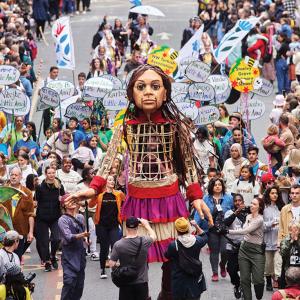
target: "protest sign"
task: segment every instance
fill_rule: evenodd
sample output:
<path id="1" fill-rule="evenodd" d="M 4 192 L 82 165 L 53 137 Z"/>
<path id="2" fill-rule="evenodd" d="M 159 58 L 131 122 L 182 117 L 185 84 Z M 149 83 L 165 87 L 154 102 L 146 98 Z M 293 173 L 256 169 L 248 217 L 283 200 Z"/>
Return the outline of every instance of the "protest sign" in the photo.
<path id="1" fill-rule="evenodd" d="M 177 64 L 176 59 L 178 55 L 178 52 L 171 48 L 167 46 L 163 45 L 164 46 L 157 46 L 152 50 L 148 56 L 148 58 L 147 63 L 151 65 L 160 67 L 163 71 L 165 74 L 170 75 L 177 69 Z"/>
<path id="2" fill-rule="evenodd" d="M 75 86 L 70 82 L 62 80 L 55 80 L 47 83 L 46 87 L 47 87 L 56 91 L 59 95 L 61 101 L 63 101 L 68 98 L 74 95 L 75 91 Z"/>
<path id="3" fill-rule="evenodd" d="M 173 82 L 171 85 L 172 90 L 171 91 L 171 96 L 172 98 L 179 94 L 184 93 L 188 93 L 189 84 L 185 83 L 177 82 Z"/>
<path id="4" fill-rule="evenodd" d="M 122 89 L 123 85 L 123 84 L 122 80 L 115 76 L 109 74 L 105 74 L 99 77 L 104 78 L 110 80 L 113 84 L 113 90 L 117 90 Z"/>
<path id="5" fill-rule="evenodd" d="M 206 83 L 208 83 L 212 85 L 215 91 L 215 99 L 210 102 L 213 104 L 219 104 L 223 103 L 227 100 L 229 96 L 231 91 L 231 86 L 228 77 L 224 75 L 218 75 L 220 74 L 216 75 L 210 75 L 207 80 Z"/>
<path id="6" fill-rule="evenodd" d="M 185 71 L 185 76 L 186 74 L 187 78 L 195 82 L 205 82 L 210 74 L 210 66 L 201 61 L 194 61 L 188 65 Z"/>
<path id="7" fill-rule="evenodd" d="M 19 79 L 20 75 L 20 74 L 19 70 L 14 67 L 10 65 L 1 65 L 0 68 L 0 85 L 9 85 L 14 83 Z"/>
<path id="8" fill-rule="evenodd" d="M 29 97 L 26 96 L 26 103 L 24 107 L 15 109 L 4 109 L 2 110 L 8 114 L 14 114 L 16 116 L 24 116 L 28 114 L 30 110 L 31 106 L 31 102 L 29 98 Z"/>
<path id="9" fill-rule="evenodd" d="M 26 106 L 27 101 L 26 94 L 22 92 L 22 91 L 15 88 L 10 88 L 3 91 L 2 92 L 0 98 L 0 108 L 8 110 L 16 110 L 25 108 Z"/>
<path id="10" fill-rule="evenodd" d="M 253 86 L 256 78 L 259 77 L 260 72 L 257 66 L 254 65 L 254 60 L 250 58 L 248 64 L 244 59 L 240 58 L 236 62 L 231 68 L 229 74 L 229 78 L 231 82 L 233 88 L 239 91 L 244 93 L 248 93 L 249 91 L 253 90 L 254 86 Z"/>
<path id="11" fill-rule="evenodd" d="M 185 101 L 188 97 L 186 96 L 189 96 L 185 93 L 182 93 L 178 94 L 173 97 L 172 98 L 173 102 L 176 103 L 185 102 Z"/>
<path id="12" fill-rule="evenodd" d="M 256 88 L 254 85 L 254 90 L 253 88 L 252 93 L 256 94 L 260 96 L 265 97 L 271 96 L 271 95 L 273 91 L 273 84 L 269 81 L 264 78 L 258 78 L 256 79 L 261 81 L 261 84 L 258 85 L 261 87 Z"/>
<path id="13" fill-rule="evenodd" d="M 46 109 L 50 108 L 50 106 L 40 101 L 40 99 L 39 97 L 37 106 L 36 111 L 42 111 Z"/>
<path id="14" fill-rule="evenodd" d="M 234 111 L 241 112 L 243 113 L 243 119 L 246 120 L 253 120 L 261 118 L 264 115 L 265 111 L 265 105 L 263 101 L 256 99 L 251 99 L 246 103 L 242 103 L 242 107 L 240 101 L 237 103 Z"/>
<path id="15" fill-rule="evenodd" d="M 220 115 L 218 108 L 214 106 L 203 106 L 198 109 L 198 115 L 194 121 L 195 125 L 205 125 L 207 124 L 216 122 L 219 119 Z"/>
<path id="16" fill-rule="evenodd" d="M 194 120 L 197 118 L 198 114 L 198 110 L 195 104 L 195 102 L 189 101 L 185 102 L 180 102 L 176 103 L 177 108 L 178 106 L 179 111 L 181 111 L 185 116 Z"/>
<path id="17" fill-rule="evenodd" d="M 81 121 L 86 118 L 88 118 L 91 116 L 92 110 L 90 107 L 86 106 L 79 102 L 69 105 L 66 109 L 66 111 L 64 116 L 68 118 L 75 117 L 80 121 Z"/>
<path id="18" fill-rule="evenodd" d="M 113 82 L 105 78 L 99 77 L 94 77 L 96 78 L 91 78 L 85 82 L 84 87 L 84 93 L 83 91 L 84 96 L 88 95 L 99 99 L 100 98 L 102 98 L 109 92 L 113 89 Z"/>
<path id="19" fill-rule="evenodd" d="M 50 107 L 55 107 L 59 105 L 60 101 L 59 94 L 54 90 L 47 87 L 43 87 L 40 91 L 40 101 L 45 104 L 49 106 Z"/>
<path id="20" fill-rule="evenodd" d="M 103 105 L 105 108 L 105 109 L 113 111 L 118 111 L 122 109 L 127 107 L 128 103 L 127 96 L 127 91 L 125 90 L 114 90 L 107 94 L 106 94 L 104 98 L 103 99 Z"/>
<path id="21" fill-rule="evenodd" d="M 190 99 L 204 101 L 209 101 L 215 98 L 215 92 L 213 86 L 207 83 L 195 83 L 190 85 L 188 90 L 189 96 Z"/>

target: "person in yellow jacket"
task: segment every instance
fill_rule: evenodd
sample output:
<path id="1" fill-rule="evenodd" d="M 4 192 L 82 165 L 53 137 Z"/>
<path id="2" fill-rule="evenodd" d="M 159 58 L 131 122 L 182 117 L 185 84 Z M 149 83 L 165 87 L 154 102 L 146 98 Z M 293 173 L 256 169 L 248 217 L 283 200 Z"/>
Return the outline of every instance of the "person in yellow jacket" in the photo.
<path id="1" fill-rule="evenodd" d="M 93 207 L 96 206 L 96 211 L 94 217 L 94 222 L 96 226 L 96 235 L 100 242 L 100 264 L 101 272 L 100 279 L 106 279 L 107 277 L 105 270 L 105 266 L 109 251 L 109 247 L 113 247 L 114 243 L 120 239 L 120 229 L 121 219 L 120 214 L 122 202 L 125 200 L 125 195 L 123 192 L 114 190 L 116 179 L 114 176 L 108 176 L 104 192 L 100 194 L 89 202 L 89 207 Z"/>

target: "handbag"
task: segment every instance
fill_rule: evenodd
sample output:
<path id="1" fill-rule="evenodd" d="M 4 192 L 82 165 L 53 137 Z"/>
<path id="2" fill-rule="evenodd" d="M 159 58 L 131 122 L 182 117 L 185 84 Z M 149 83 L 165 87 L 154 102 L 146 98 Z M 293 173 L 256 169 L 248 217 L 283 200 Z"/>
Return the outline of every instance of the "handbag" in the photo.
<path id="1" fill-rule="evenodd" d="M 181 270 L 188 275 L 193 276 L 200 276 L 202 273 L 202 262 L 199 260 L 192 257 L 186 253 L 185 248 L 178 240 L 175 240 L 176 250 L 177 248 L 178 254 L 178 263 Z"/>
<path id="2" fill-rule="evenodd" d="M 142 244 L 142 237 L 140 237 L 140 241 L 138 249 L 136 254 L 133 258 L 132 260 L 132 264 L 125 266 L 121 266 L 121 265 L 113 269 L 111 276 L 113 282 L 117 287 L 121 287 L 126 285 L 132 282 L 137 279 L 138 275 L 138 270 L 136 266 L 133 263 L 138 257 L 140 253 Z"/>

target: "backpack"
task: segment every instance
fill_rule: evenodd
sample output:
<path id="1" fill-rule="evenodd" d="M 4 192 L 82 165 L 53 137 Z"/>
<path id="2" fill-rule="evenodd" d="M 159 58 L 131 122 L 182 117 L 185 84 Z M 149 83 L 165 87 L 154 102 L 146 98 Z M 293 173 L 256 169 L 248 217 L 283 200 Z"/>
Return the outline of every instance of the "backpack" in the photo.
<path id="1" fill-rule="evenodd" d="M 114 284 L 118 287 L 126 286 L 138 278 L 138 270 L 135 264 L 135 262 L 139 255 L 141 250 L 142 244 L 142 237 L 140 237 L 140 242 L 137 251 L 136 255 L 132 258 L 132 263 L 129 265 L 125 266 L 121 266 L 121 265 L 113 269 L 111 273 L 111 277 Z"/>
<path id="2" fill-rule="evenodd" d="M 300 300 L 300 295 L 296 296 L 296 298 L 294 298 L 294 297 L 287 294 L 284 289 L 282 289 L 278 290 L 278 291 L 281 295 L 283 298 L 283 300 L 293 300 L 291 299 L 296 300 Z"/>
<path id="3" fill-rule="evenodd" d="M 197 277 L 202 275 L 202 262 L 190 256 L 186 253 L 185 248 L 178 240 L 175 240 L 175 245 L 178 252 L 178 263 L 181 270 L 188 275 Z"/>

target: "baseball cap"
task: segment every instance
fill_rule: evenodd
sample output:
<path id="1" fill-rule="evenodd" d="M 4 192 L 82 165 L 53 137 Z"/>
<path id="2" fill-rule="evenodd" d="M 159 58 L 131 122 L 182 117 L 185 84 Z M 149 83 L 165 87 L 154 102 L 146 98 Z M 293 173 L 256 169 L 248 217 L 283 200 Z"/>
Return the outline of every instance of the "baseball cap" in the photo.
<path id="1" fill-rule="evenodd" d="M 131 229 L 137 228 L 140 222 L 136 217 L 132 216 L 128 218 L 127 217 L 126 223 L 126 227 L 129 228 L 133 228 Z"/>
<path id="2" fill-rule="evenodd" d="M 16 231 L 14 230 L 10 230 L 6 232 L 4 236 L 4 239 L 12 241 L 18 240 L 23 238 L 23 236 L 22 235 L 18 235 L 20 234 Z"/>
<path id="3" fill-rule="evenodd" d="M 183 217 L 179 218 L 175 221 L 175 227 L 177 231 L 183 233 L 188 231 L 189 229 L 189 222 Z"/>

